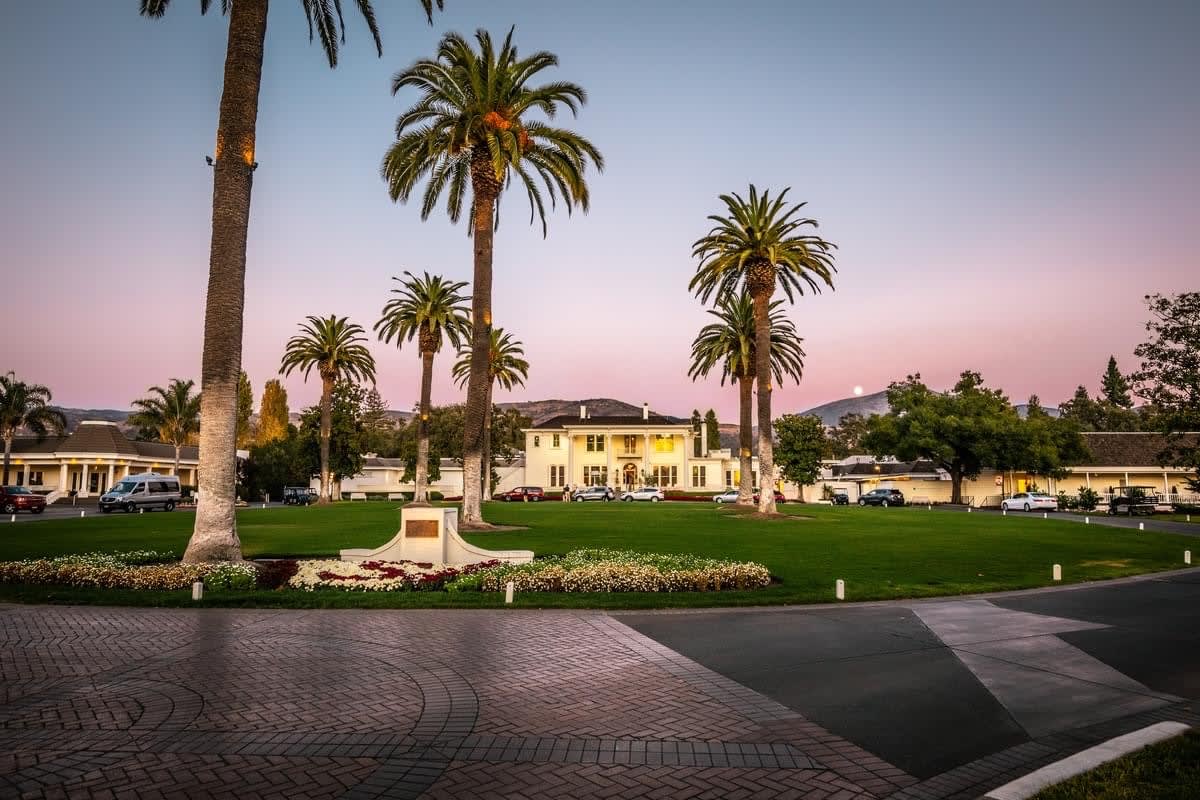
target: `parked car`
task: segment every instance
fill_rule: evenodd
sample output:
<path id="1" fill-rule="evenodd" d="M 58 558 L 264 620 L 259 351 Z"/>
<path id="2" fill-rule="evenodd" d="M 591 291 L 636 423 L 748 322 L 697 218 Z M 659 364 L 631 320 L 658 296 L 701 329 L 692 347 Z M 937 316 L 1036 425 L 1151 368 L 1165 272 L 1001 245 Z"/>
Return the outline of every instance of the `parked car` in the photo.
<path id="1" fill-rule="evenodd" d="M 34 514 L 40 514 L 45 510 L 46 501 L 44 496 L 33 492 L 25 486 L 5 486 L 0 488 L 0 509 L 5 514 L 14 514 L 20 511 L 28 511 Z"/>
<path id="2" fill-rule="evenodd" d="M 641 487 L 637 489 L 626 493 L 620 498 L 625 502 L 641 501 L 660 502 L 665 499 L 665 495 L 662 490 L 656 487 Z"/>
<path id="3" fill-rule="evenodd" d="M 597 501 L 612 501 L 616 495 L 612 488 L 605 486 L 589 486 L 574 492 L 572 498 L 574 502 Z"/>
<path id="4" fill-rule="evenodd" d="M 778 490 L 774 490 L 774 499 L 777 504 L 782 504 L 786 502 L 786 500 L 782 492 Z M 756 505 L 759 502 L 760 494 L 759 492 L 755 492 L 753 500 Z"/>
<path id="5" fill-rule="evenodd" d="M 544 491 L 542 487 L 530 486 L 521 486 L 501 495 L 501 499 L 505 502 L 539 502 L 544 500 Z"/>
<path id="6" fill-rule="evenodd" d="M 859 506 L 873 505 L 885 507 L 892 506 L 903 506 L 905 503 L 905 499 L 901 491 L 896 489 L 875 489 L 861 496 L 858 501 Z"/>
<path id="7" fill-rule="evenodd" d="M 732 503 L 736 503 L 740 492 L 736 489 L 728 489 L 713 496 L 712 500 L 718 504 Z"/>
<path id="8" fill-rule="evenodd" d="M 172 511 L 181 499 L 180 484 L 177 477 L 151 473 L 144 473 L 123 478 L 100 498 L 99 505 L 101 513 L 107 513 L 119 508 L 129 514 L 141 509 L 159 507 L 166 511 Z"/>
<path id="9" fill-rule="evenodd" d="M 835 489 L 832 494 L 832 504 L 837 505 L 848 505 L 850 501 L 847 491 L 843 489 L 839 491 Z"/>
<path id="10" fill-rule="evenodd" d="M 1056 497 L 1036 492 L 1019 492 L 1002 501 L 1001 506 L 1002 510 L 1022 510 L 1028 512 L 1036 510 L 1058 511 L 1058 502 Z"/>
<path id="11" fill-rule="evenodd" d="M 306 506 L 316 500 L 316 494 L 310 487 L 304 486 L 285 486 L 283 489 L 283 495 L 282 502 L 286 505 L 299 505 Z"/>

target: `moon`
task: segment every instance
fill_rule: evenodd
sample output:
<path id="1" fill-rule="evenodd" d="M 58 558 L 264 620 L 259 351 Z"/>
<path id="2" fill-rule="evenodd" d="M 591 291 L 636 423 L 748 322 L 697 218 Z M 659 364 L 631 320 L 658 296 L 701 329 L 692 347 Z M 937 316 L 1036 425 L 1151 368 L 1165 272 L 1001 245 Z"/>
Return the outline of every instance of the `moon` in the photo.
<path id="1" fill-rule="evenodd" d="M 861 396 L 863 393 L 863 388 L 860 384 L 853 387 L 853 394 L 856 396 Z"/>

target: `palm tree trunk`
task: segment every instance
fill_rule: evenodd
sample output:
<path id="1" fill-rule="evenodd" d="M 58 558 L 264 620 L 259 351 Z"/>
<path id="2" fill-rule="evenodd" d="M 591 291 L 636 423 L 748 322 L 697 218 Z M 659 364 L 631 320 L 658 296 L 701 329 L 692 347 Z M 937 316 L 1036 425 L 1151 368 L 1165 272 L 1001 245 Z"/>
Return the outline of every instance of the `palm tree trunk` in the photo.
<path id="1" fill-rule="evenodd" d="M 422 363 L 422 378 L 420 404 L 418 416 L 418 445 L 416 469 L 416 481 L 413 502 L 424 504 L 428 502 L 428 474 L 429 440 L 428 422 L 431 411 L 431 387 L 434 351 L 425 351 L 421 353 Z"/>
<path id="2" fill-rule="evenodd" d="M 755 324 L 755 349 L 758 414 L 759 503 L 758 507 L 759 513 L 770 514 L 777 513 L 774 495 L 773 443 L 772 436 L 770 340 L 771 332 L 769 313 L 770 293 L 758 292 L 753 296 Z"/>
<path id="3" fill-rule="evenodd" d="M 481 506 L 482 494 L 481 467 L 486 418 L 491 414 L 488 404 L 490 334 L 492 326 L 491 309 L 494 211 L 499 184 L 495 177 L 487 149 L 482 149 L 473 158 L 471 168 L 474 203 L 473 236 L 474 256 L 472 292 L 472 351 L 464 422 L 463 469 L 464 490 L 462 510 L 463 524 L 478 525 L 483 523 Z"/>
<path id="4" fill-rule="evenodd" d="M 487 411 L 485 419 L 485 432 L 483 442 L 483 452 L 481 460 L 482 466 L 481 478 L 482 482 L 482 499 L 487 500 L 492 498 L 492 444 L 491 440 L 492 432 L 492 402 L 494 382 L 489 380 L 487 391 Z"/>
<path id="5" fill-rule="evenodd" d="M 177 479 L 179 475 L 180 455 L 181 448 L 179 444 L 175 444 L 174 447 L 175 453 L 174 470 L 173 474 Z"/>
<path id="6" fill-rule="evenodd" d="M 739 480 L 737 505 L 753 506 L 752 459 L 752 395 L 754 386 L 752 378 L 738 378 L 739 396 Z"/>
<path id="7" fill-rule="evenodd" d="M 4 435 L 3 474 L 3 480 L 0 485 L 8 485 L 9 481 L 9 476 L 11 456 L 11 450 L 13 439 L 13 433 L 7 430 Z"/>
<path id="8" fill-rule="evenodd" d="M 320 421 L 319 440 L 320 462 L 320 491 L 319 504 L 324 504 L 332 502 L 332 477 L 330 471 L 330 465 L 331 412 L 333 383 L 332 378 L 322 377 L 322 393 L 320 401 Z"/>
<path id="9" fill-rule="evenodd" d="M 206 304 L 201 381 L 202 385 L 199 476 L 198 487 L 200 492 L 193 533 L 183 559 L 187 563 L 241 559 L 240 541 L 236 530 L 235 511 L 237 391 L 241 362 L 246 251 L 255 149 L 256 124 L 268 6 L 268 0 L 239 0 L 231 7 L 223 87 L 216 138 L 210 267 Z"/>

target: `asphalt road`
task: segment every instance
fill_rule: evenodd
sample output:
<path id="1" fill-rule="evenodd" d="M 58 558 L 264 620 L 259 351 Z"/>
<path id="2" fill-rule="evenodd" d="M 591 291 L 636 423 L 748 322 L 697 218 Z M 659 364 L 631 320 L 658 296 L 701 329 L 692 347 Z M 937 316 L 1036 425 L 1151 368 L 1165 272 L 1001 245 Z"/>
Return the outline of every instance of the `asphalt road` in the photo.
<path id="1" fill-rule="evenodd" d="M 1017 744 L 1200 699 L 1200 570 L 1184 574 L 1113 585 L 1051 591 L 989 599 L 965 599 L 830 609 L 742 610 L 619 615 L 621 622 L 717 672 L 763 694 L 918 777 L 927 778 Z"/>
<path id="2" fill-rule="evenodd" d="M 1200 536 L 1200 515 L 1194 518 L 1198 521 L 1193 523 L 1143 517 L 1110 516 L 1102 512 L 1086 515 L 1087 523 L 1132 529 L 1138 529 L 1139 524 L 1144 524 L 1146 530 L 1183 534 L 1193 536 Z M 1051 518 L 1085 524 L 1085 515 L 1070 513 L 1050 513 Z M 972 513 L 1000 515 L 1001 511 L 993 509 L 973 509 Z M 936 506 L 933 508 L 950 513 L 967 513 L 965 509 L 953 508 L 940 508 Z M 1024 516 L 1027 512 L 1009 511 L 1009 515 Z M 1028 512 L 1028 516 L 1040 517 L 1042 512 Z"/>

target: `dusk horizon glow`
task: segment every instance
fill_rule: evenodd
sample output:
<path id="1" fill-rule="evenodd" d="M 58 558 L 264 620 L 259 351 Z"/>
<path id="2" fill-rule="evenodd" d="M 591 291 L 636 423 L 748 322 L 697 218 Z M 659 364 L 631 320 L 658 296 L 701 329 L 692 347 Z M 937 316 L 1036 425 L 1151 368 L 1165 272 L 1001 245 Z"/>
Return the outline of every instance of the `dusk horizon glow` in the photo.
<path id="1" fill-rule="evenodd" d="M 578 118 L 559 121 L 589 137 L 606 157 L 605 173 L 589 172 L 591 213 L 551 212 L 545 240 L 518 191 L 506 194 L 495 249 L 493 320 L 523 342 L 531 368 L 526 389 L 496 393 L 495 401 L 610 397 L 677 416 L 714 407 L 723 422 L 736 422 L 737 391 L 716 376 L 694 384 L 687 376 L 691 340 L 709 316 L 686 288 L 696 266 L 690 247 L 721 209 L 719 193 L 788 188 L 837 248 L 835 290 L 799 298 L 789 309 L 807 353 L 803 383 L 776 388 L 776 415 L 877 391 L 913 372 L 943 389 L 969 368 L 1022 404 L 1032 394 L 1055 406 L 1084 383 L 1094 394 L 1110 353 L 1128 373 L 1147 318 L 1143 295 L 1194 290 L 1200 239 L 1200 155 L 1197 150 L 1200 4 L 1162 3 L 1149 10 L 1116 3 L 886 4 L 694 3 L 685 16 L 654 4 L 448 1 L 429 27 L 416 2 L 377 4 L 385 55 L 377 58 L 362 20 L 350 12 L 338 69 L 329 70 L 296 2 L 273 3 L 268 24 L 248 250 L 243 362 L 259 402 L 265 380 L 276 378 L 284 344 L 307 315 L 346 315 L 369 331 L 404 270 L 471 280 L 471 241 L 439 208 L 422 223 L 419 201 L 393 205 L 377 170 L 397 118 L 415 94 L 390 95 L 390 76 L 433 50 L 445 31 L 515 30 L 520 51 L 551 50 L 561 62 L 546 78 L 574 81 L 590 93 Z M 212 155 L 227 20 L 183 3 L 160 21 L 139 18 L 136 5 L 49 1 L 12 8 L 0 40 L 4 108 L 0 256 L 9 285 L 5 316 L 17 330 L 0 370 L 51 387 L 57 406 L 125 409 L 151 385 L 199 376 L 211 227 Z M 371 340 L 381 392 L 394 410 L 411 410 L 419 395 L 419 355 Z M 446 347 L 435 362 L 434 404 L 463 401 L 449 374 L 455 354 Z M 284 380 L 293 412 L 316 402 L 321 386 L 294 375 Z"/>

